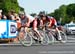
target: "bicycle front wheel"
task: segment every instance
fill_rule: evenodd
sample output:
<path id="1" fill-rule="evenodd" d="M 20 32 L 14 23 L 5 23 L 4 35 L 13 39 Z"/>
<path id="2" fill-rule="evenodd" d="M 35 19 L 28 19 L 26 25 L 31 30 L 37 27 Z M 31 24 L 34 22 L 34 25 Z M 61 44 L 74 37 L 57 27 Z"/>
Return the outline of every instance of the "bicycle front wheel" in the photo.
<path id="1" fill-rule="evenodd" d="M 25 33 L 24 36 L 19 36 L 19 40 L 22 45 L 25 46 L 31 46 L 32 44 L 32 38 L 30 33 Z"/>
<path id="2" fill-rule="evenodd" d="M 49 38 L 49 44 L 52 43 L 54 43 L 55 39 L 54 36 L 51 31 L 47 31 L 47 35 Z"/>
<path id="3" fill-rule="evenodd" d="M 48 45 L 49 43 L 49 38 L 45 31 L 43 31 L 39 30 L 40 35 L 43 37 L 43 41 L 40 43 L 43 45 Z"/>
<path id="4" fill-rule="evenodd" d="M 61 36 L 62 43 L 63 41 L 64 43 L 67 42 L 67 38 L 66 34 L 62 31 L 59 31 L 59 36 Z"/>

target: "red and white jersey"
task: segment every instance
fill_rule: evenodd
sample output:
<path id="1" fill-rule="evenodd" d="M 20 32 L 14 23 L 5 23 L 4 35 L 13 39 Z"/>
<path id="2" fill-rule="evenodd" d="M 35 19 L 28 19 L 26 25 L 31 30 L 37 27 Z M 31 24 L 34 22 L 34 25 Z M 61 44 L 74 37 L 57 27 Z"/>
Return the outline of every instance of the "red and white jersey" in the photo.
<path id="1" fill-rule="evenodd" d="M 51 26 L 57 25 L 56 19 L 52 17 L 48 17 L 47 23 L 48 22 L 50 27 L 53 27 Z M 44 21 L 42 20 L 40 20 L 40 26 L 44 25 Z"/>
<path id="2" fill-rule="evenodd" d="M 50 19 L 49 17 L 50 23 L 49 24 L 51 27 L 55 25 L 57 26 L 57 23 L 55 18 L 51 17 Z"/>
<path id="3" fill-rule="evenodd" d="M 49 26 L 51 27 L 55 25 L 57 26 L 57 22 L 55 18 L 51 17 L 47 17 L 49 18 Z"/>

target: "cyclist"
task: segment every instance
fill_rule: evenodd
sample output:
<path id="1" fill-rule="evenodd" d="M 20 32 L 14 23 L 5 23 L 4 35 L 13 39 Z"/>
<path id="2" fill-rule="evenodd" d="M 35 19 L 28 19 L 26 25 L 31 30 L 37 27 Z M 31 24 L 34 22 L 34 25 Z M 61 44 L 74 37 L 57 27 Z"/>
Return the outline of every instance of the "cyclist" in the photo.
<path id="1" fill-rule="evenodd" d="M 43 15 L 39 16 L 41 17 L 40 24 L 42 26 L 46 25 L 48 23 L 47 27 L 51 29 L 53 28 L 57 31 L 55 32 L 59 32 L 59 31 L 57 27 L 57 23 L 55 18 L 49 16 Z M 61 41 L 61 37 L 59 38 L 56 37 L 57 40 Z"/>
<path id="2" fill-rule="evenodd" d="M 20 13 L 21 25 L 21 31 L 25 31 L 25 27 L 28 25 L 26 25 L 29 19 L 26 17 L 24 13 Z"/>
<path id="3" fill-rule="evenodd" d="M 19 36 L 22 38 L 24 38 L 24 33 L 27 32 L 28 28 L 30 25 L 30 24 L 33 20 L 33 18 L 29 15 L 25 13 L 22 12 L 18 15 L 20 15 L 21 23 L 20 31 Z"/>
<path id="4" fill-rule="evenodd" d="M 38 16 L 35 16 L 35 18 L 30 24 L 30 28 L 31 26 L 33 30 L 39 35 L 36 36 L 38 37 L 34 39 L 38 40 L 37 39 L 40 41 L 43 41 L 43 38 L 40 34 L 38 30 L 38 28 L 40 25 L 40 21 Z M 39 38 L 40 38 L 40 39 L 39 40 Z"/>

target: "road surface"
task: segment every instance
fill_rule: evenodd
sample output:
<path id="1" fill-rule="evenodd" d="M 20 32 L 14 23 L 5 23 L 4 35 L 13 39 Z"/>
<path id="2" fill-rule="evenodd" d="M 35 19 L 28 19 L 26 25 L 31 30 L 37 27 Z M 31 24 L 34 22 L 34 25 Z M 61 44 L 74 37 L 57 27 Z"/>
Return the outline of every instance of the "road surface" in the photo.
<path id="1" fill-rule="evenodd" d="M 56 43 L 45 46 L 39 45 L 33 45 L 29 47 L 24 47 L 21 45 L 0 45 L 0 54 L 75 54 L 75 42 L 67 42 L 68 43 L 63 44 L 65 43 Z M 69 40 L 73 41 L 71 39 L 67 39 Z M 74 41 L 75 41 L 75 39 L 73 40 Z M 70 38 L 70 37 L 69 36 L 69 38 Z"/>

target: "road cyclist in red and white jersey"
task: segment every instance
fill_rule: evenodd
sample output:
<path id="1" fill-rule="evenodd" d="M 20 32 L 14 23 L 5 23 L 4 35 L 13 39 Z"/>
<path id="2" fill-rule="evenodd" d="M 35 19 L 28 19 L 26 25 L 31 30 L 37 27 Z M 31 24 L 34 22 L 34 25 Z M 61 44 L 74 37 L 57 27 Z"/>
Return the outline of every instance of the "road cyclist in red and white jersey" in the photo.
<path id="1" fill-rule="evenodd" d="M 56 32 L 59 32 L 59 29 L 57 27 L 57 22 L 55 18 L 53 17 L 48 16 L 43 14 L 44 15 L 40 15 L 41 19 L 40 20 L 40 25 L 43 26 L 47 24 L 49 25 L 47 25 L 48 29 L 55 29 Z M 62 38 L 60 37 L 55 39 L 61 42 L 62 40 Z"/>

